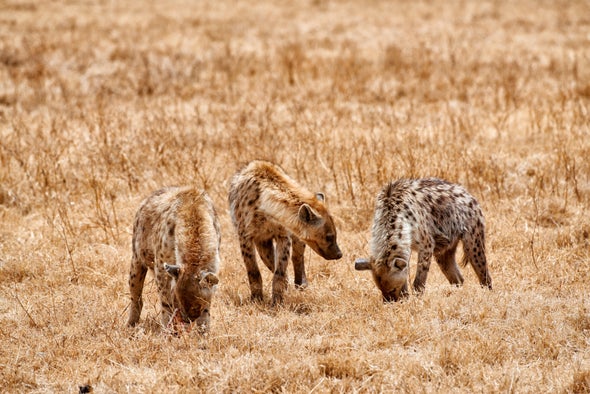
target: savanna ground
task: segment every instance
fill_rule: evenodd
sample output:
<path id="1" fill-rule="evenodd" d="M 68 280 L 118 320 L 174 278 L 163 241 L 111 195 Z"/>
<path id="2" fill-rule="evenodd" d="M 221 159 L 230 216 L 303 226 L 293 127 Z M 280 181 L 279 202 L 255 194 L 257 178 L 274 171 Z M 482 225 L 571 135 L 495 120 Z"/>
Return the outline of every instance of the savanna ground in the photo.
<path id="1" fill-rule="evenodd" d="M 0 392 L 74 392 L 87 383 L 97 392 L 496 392 L 590 392 L 590 4 L 586 1 L 172 1 L 4 1 L 0 5 Z M 354 272 L 353 259 L 367 254 L 375 193 L 389 179 L 437 175 L 465 185 L 481 202 L 487 222 L 487 245 L 494 291 L 481 290 L 470 267 L 463 269 L 466 281 L 462 288 L 452 288 L 433 263 L 424 295 L 397 304 L 384 304 L 368 272 Z M 159 331 L 156 288 L 149 273 L 141 322 L 136 329 L 125 328 L 128 300 L 127 280 L 132 219 L 140 201 L 157 187 L 190 183 L 208 190 L 219 212 L 223 232 L 221 281 L 212 309 L 211 332 L 203 337 L 194 332 L 174 338 Z M 308 251 L 306 257 L 310 287 L 303 292 L 290 287 L 283 307 L 251 303 L 246 276 L 227 209 L 228 178 L 242 165 L 255 157 L 274 161 L 312 190 L 324 191 L 337 224 L 343 259 L 329 262 Z M 270 275 L 263 269 L 267 296 L 270 291 Z"/>

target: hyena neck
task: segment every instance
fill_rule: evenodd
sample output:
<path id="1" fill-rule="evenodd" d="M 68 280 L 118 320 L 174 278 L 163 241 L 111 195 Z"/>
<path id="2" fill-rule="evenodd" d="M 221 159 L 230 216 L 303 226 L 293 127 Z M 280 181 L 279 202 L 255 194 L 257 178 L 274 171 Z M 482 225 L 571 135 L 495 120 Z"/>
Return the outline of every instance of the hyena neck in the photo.
<path id="1" fill-rule="evenodd" d="M 373 233 L 371 245 L 371 251 L 374 258 L 379 259 L 387 257 L 390 259 L 399 258 L 406 260 L 408 260 L 410 256 L 412 243 L 412 226 L 408 223 L 403 221 L 398 223 L 395 230 L 390 229 L 384 226 L 375 226 L 373 229 Z"/>
<path id="2" fill-rule="evenodd" d="M 216 254 L 207 253 L 202 256 L 188 255 L 184 256 L 182 263 L 186 270 L 192 273 L 196 273 L 204 271 L 213 272 L 217 272 L 219 263 L 218 262 L 218 258 Z"/>
<path id="3" fill-rule="evenodd" d="M 303 204 L 307 204 L 314 208 L 317 203 L 314 196 L 310 192 L 310 196 L 306 196 L 293 193 L 287 193 L 276 190 L 262 193 L 259 208 L 266 215 L 289 230 L 289 231 L 297 236 L 301 236 L 304 230 L 301 222 L 299 219 L 299 209 Z"/>
<path id="4" fill-rule="evenodd" d="M 215 241 L 218 239 L 217 234 L 206 231 L 201 231 L 198 235 L 192 231 L 186 231 L 187 229 L 182 230 L 177 235 L 178 240 L 183 242 L 177 242 L 175 253 L 176 253 L 176 261 L 180 263 L 188 269 L 195 272 L 202 271 L 207 271 L 216 272 L 219 264 L 218 245 Z"/>

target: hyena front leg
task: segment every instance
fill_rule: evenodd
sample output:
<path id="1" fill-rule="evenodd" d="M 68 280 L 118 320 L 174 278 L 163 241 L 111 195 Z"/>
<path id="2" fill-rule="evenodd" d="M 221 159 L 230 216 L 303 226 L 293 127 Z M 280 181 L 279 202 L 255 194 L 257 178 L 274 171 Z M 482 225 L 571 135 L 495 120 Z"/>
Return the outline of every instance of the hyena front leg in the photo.
<path id="1" fill-rule="evenodd" d="M 171 297 L 170 291 L 171 287 L 171 278 L 164 268 L 164 260 L 157 258 L 154 264 L 154 268 L 155 280 L 157 285 L 157 289 L 161 306 L 161 323 L 164 328 L 169 324 L 174 311 L 173 300 L 169 298 Z M 173 264 L 175 260 L 168 260 L 168 264 Z"/>
<path id="2" fill-rule="evenodd" d="M 263 300 L 263 288 L 262 279 L 256 260 L 254 246 L 252 239 L 240 237 L 240 246 L 241 252 L 247 271 L 251 294 L 251 300 Z"/>
<path id="3" fill-rule="evenodd" d="M 455 244 L 450 248 L 440 254 L 435 256 L 437 262 L 443 273 L 450 283 L 458 286 L 462 285 L 464 280 L 458 266 L 455 258 L 457 245 Z"/>
<path id="4" fill-rule="evenodd" d="M 147 268 L 143 261 L 140 260 L 136 251 L 134 251 L 130 269 L 129 280 L 129 285 L 131 302 L 127 326 L 134 326 L 139 320 L 143 306 L 142 295 L 143 288 L 146 275 L 148 269 Z"/>
<path id="5" fill-rule="evenodd" d="M 294 280 L 296 287 L 302 289 L 308 287 L 308 282 L 306 276 L 304 262 L 305 243 L 295 236 L 291 236 L 292 246 L 292 259 L 294 271 Z"/>
<path id="6" fill-rule="evenodd" d="M 275 272 L 275 256 L 273 242 L 272 238 L 264 241 L 256 241 L 256 248 L 260 257 L 263 262 L 271 272 Z"/>
<path id="7" fill-rule="evenodd" d="M 418 293 L 422 293 L 424 289 L 430 265 L 432 256 L 432 250 L 428 250 L 424 249 L 419 251 L 418 256 L 416 275 L 413 284 L 414 291 Z"/>
<path id="8" fill-rule="evenodd" d="M 273 303 L 274 304 L 282 303 L 288 284 L 287 277 L 287 267 L 290 256 L 291 244 L 291 240 L 289 236 L 285 235 L 276 238 L 276 262 L 272 285 Z"/>

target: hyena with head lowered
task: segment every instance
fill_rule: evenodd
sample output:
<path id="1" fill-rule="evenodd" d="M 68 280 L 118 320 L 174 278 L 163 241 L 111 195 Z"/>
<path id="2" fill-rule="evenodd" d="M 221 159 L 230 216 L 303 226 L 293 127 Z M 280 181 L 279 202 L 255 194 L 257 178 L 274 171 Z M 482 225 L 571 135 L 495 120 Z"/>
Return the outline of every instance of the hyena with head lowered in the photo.
<path id="1" fill-rule="evenodd" d="M 337 243 L 337 234 L 333 220 L 324 203 L 325 199 L 323 193 L 313 193 L 301 186 L 284 172 L 278 165 L 264 161 L 252 161 L 232 177 L 229 195 L 229 202 L 232 219 L 238 235 L 242 256 L 246 266 L 251 292 L 252 299 L 263 299 L 262 278 L 256 261 L 255 248 L 266 266 L 274 273 L 272 285 L 273 303 L 282 302 L 287 285 L 287 267 L 291 248 L 296 286 L 306 286 L 307 282 L 304 265 L 304 253 L 306 244 L 322 257 L 329 260 L 340 259 L 342 254 Z"/>
<path id="2" fill-rule="evenodd" d="M 408 295 L 409 260 L 412 248 L 418 252 L 417 268 L 413 288 L 418 293 L 424 290 L 432 255 L 451 284 L 461 285 L 464 281 L 455 259 L 455 254 L 458 242 L 462 242 L 464 254 L 463 265 L 470 263 L 478 277 L 482 286 L 492 289 L 492 282 L 488 269 L 485 252 L 484 218 L 478 202 L 462 186 L 435 178 L 425 179 L 403 179 L 387 184 L 377 196 L 374 220 L 372 228 L 371 255 L 369 259 L 358 259 L 355 263 L 356 270 L 371 270 L 375 283 L 381 291 L 385 301 L 395 301 Z"/>
<path id="3" fill-rule="evenodd" d="M 133 326 L 138 322 L 143 305 L 142 292 L 145 278 L 148 268 L 154 272 L 161 306 L 161 321 L 164 326 L 183 324 L 187 329 L 196 324 L 202 331 L 208 329 L 210 304 L 218 279 L 220 230 L 216 213 L 211 200 L 205 192 L 191 187 L 170 187 L 156 191 L 142 202 L 135 218 L 132 242 L 132 259 L 129 280 L 131 303 L 128 321 L 128 325 Z"/>

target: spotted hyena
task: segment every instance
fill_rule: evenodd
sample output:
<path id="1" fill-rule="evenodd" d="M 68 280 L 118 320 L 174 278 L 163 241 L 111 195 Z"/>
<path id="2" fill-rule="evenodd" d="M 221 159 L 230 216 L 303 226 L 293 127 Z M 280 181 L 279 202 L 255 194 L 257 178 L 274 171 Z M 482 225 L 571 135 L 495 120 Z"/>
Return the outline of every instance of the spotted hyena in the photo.
<path id="1" fill-rule="evenodd" d="M 211 200 L 205 192 L 191 187 L 171 187 L 156 191 L 142 202 L 135 218 L 132 243 L 132 259 L 129 280 L 131 302 L 128 325 L 133 326 L 139 321 L 142 307 L 142 290 L 148 268 L 154 272 L 161 306 L 161 322 L 166 328 L 172 323 L 183 323 L 188 328 L 192 323 L 203 329 L 207 329 L 209 322 L 209 310 L 211 301 L 218 279 L 220 232 L 217 216 Z"/>
<path id="2" fill-rule="evenodd" d="M 323 193 L 313 193 L 301 186 L 284 172 L 278 165 L 264 161 L 253 161 L 240 170 L 232 179 L 229 194 L 229 202 L 232 219 L 239 237 L 241 252 L 247 270 L 252 299 L 263 299 L 262 281 L 255 255 L 255 248 L 266 266 L 274 273 L 272 285 L 273 303 L 282 302 L 287 285 L 287 266 L 291 250 L 296 285 L 305 287 L 307 283 L 304 264 L 304 253 L 306 244 L 322 257 L 329 260 L 341 259 L 342 254 L 337 243 L 336 227 L 325 205 L 325 199 Z"/>
<path id="3" fill-rule="evenodd" d="M 431 260 L 433 254 L 442 271 L 451 284 L 461 285 L 464 281 L 455 259 L 455 254 L 458 242 L 462 241 L 464 253 L 463 264 L 469 262 L 475 271 L 481 284 L 491 289 L 492 282 L 488 269 L 485 252 L 484 217 L 477 201 L 462 186 L 434 178 L 427 179 L 403 179 L 387 184 L 377 196 L 374 220 L 372 228 L 371 255 L 370 259 L 358 259 L 355 263 L 356 270 L 371 270 L 376 284 L 381 291 L 385 301 L 395 301 L 408 294 L 408 274 L 411 249 L 418 251 L 417 272 L 412 286 L 416 292 L 421 292 L 424 288 Z"/>

